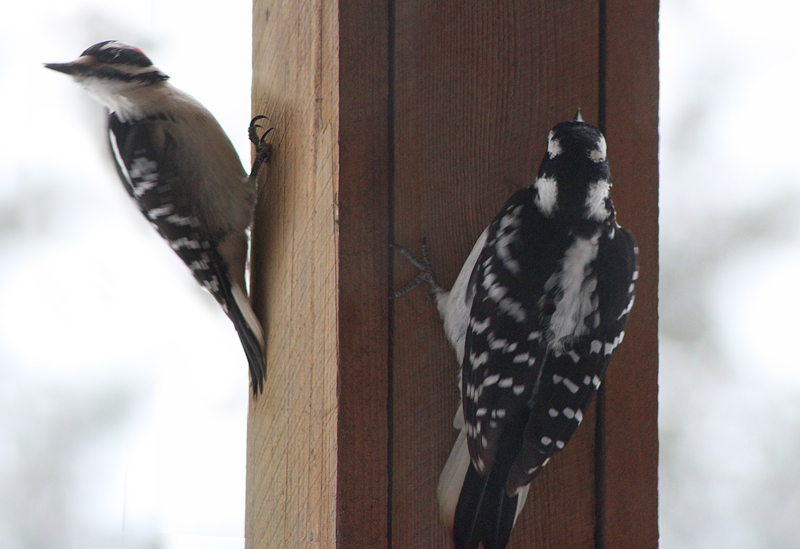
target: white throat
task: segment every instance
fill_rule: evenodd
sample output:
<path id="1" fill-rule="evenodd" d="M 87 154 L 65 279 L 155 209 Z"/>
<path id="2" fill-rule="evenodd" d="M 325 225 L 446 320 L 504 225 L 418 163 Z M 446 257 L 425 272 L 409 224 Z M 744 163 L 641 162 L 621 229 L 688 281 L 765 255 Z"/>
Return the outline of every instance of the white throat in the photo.
<path id="1" fill-rule="evenodd" d="M 153 84 L 138 84 L 94 78 L 88 78 L 78 82 L 93 98 L 108 108 L 110 112 L 116 113 L 117 117 L 123 122 L 142 118 L 151 113 L 153 106 L 163 102 L 158 99 L 163 98 L 164 87 L 169 86 L 168 82 Z"/>

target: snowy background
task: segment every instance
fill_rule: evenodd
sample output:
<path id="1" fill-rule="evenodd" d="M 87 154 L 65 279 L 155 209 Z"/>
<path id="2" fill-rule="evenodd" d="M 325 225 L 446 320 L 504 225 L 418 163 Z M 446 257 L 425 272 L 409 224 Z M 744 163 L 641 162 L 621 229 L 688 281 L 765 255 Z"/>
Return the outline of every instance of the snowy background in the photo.
<path id="1" fill-rule="evenodd" d="M 245 159 L 250 157 L 245 131 L 250 117 L 250 0 L 222 2 L 68 0 L 34 0 L 6 6 L 0 22 L 0 333 L 0 548 L 241 549 L 243 544 L 247 363 L 229 321 L 131 204 L 115 175 L 106 149 L 103 111 L 64 75 L 44 70 L 40 63 L 69 61 L 94 42 L 114 37 L 141 47 L 174 81 L 212 109 Z M 800 3 L 792 1 L 663 0 L 661 22 L 661 453 L 660 486 L 661 546 L 665 549 L 800 548 L 800 359 L 792 346 L 800 324 L 800 118 L 796 104 L 800 93 Z"/>

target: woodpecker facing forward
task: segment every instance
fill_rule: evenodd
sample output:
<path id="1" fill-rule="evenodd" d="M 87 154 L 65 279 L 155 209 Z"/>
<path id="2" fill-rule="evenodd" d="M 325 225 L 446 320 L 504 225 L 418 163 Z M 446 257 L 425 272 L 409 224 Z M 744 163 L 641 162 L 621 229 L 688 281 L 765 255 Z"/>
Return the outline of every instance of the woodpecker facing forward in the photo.
<path id="1" fill-rule="evenodd" d="M 140 49 L 115 41 L 104 41 L 87 48 L 74 62 L 44 64 L 48 68 L 69 75 L 109 110 L 108 127 L 109 141 L 120 179 L 144 215 L 190 269 L 198 282 L 214 296 L 233 323 L 248 359 L 253 395 L 257 396 L 263 389 L 265 374 L 262 327 L 251 307 L 245 284 L 245 270 L 248 248 L 247 230 L 251 224 L 256 200 L 256 178 L 259 166 L 270 158 L 270 145 L 257 135 L 255 120 L 251 123 L 250 136 L 257 148 L 253 173 L 248 177 L 231 142 L 212 114 L 191 96 L 171 85 L 167 78 Z"/>
<path id="2" fill-rule="evenodd" d="M 456 549 L 501 549 L 506 547 L 513 525 L 526 500 L 530 483 L 554 453 L 562 449 L 577 428 L 621 339 L 634 299 L 634 287 L 638 274 L 636 245 L 630 232 L 618 225 L 610 196 L 611 180 L 604 136 L 599 130 L 579 120 L 557 124 L 549 134 L 547 149 L 535 184 L 512 195 L 477 241 L 449 293 L 438 286 L 425 250 L 425 261 L 418 261 L 406 250 L 398 247 L 422 272 L 403 293 L 423 280 L 430 283 L 446 332 L 461 365 L 459 380 L 461 403 L 453 424 L 461 431 L 441 475 L 438 490 L 442 521 L 452 532 Z"/>

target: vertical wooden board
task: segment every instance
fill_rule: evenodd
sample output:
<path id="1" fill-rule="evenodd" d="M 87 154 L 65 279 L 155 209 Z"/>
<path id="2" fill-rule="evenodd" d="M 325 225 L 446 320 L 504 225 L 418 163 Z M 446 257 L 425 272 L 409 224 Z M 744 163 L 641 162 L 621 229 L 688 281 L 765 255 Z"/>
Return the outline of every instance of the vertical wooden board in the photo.
<path id="1" fill-rule="evenodd" d="M 265 177 L 261 178 L 262 189 L 253 232 L 252 269 L 252 295 L 255 311 L 265 322 L 267 349 L 267 377 L 264 394 L 250 407 L 248 422 L 247 489 L 245 534 L 247 548 L 325 546 L 335 546 L 337 336 L 336 224 L 333 215 L 337 190 L 336 147 L 337 117 L 334 80 L 321 78 L 324 65 L 335 74 L 336 29 L 329 2 L 314 0 L 291 2 L 278 0 L 254 3 L 254 64 L 253 113 L 269 115 L 269 124 L 276 128 L 272 136 L 275 149 Z"/>
<path id="2" fill-rule="evenodd" d="M 365 0 L 339 0 L 339 34 L 339 178 L 338 211 L 339 233 L 339 373 L 337 517 L 337 548 L 380 548 L 388 545 L 388 436 L 387 407 L 389 391 L 388 348 L 388 229 L 389 225 L 388 70 L 388 3 Z"/>
<path id="3" fill-rule="evenodd" d="M 394 233 L 396 241 L 419 253 L 421 238 L 426 235 L 434 268 L 443 286 L 450 287 L 477 237 L 514 190 L 532 184 L 545 149 L 547 132 L 556 123 L 572 117 L 579 106 L 587 120 L 596 122 L 598 101 L 598 5 L 574 1 L 524 2 L 494 1 L 465 5 L 454 0 L 446 2 L 396 2 L 394 73 Z M 393 487 L 392 540 L 395 547 L 450 547 L 438 518 L 435 485 L 456 434 L 451 425 L 457 402 L 455 353 L 448 346 L 435 309 L 423 289 L 396 301 L 394 308 L 393 396 L 394 400 Z M 594 518 L 594 424 L 588 417 L 565 451 L 557 456 L 534 483 L 528 503 L 516 526 L 509 547 L 593 547 Z M 398 288 L 414 277 L 414 270 L 398 255 L 395 260 L 394 285 Z"/>
<path id="4" fill-rule="evenodd" d="M 605 544 L 606 548 L 654 548 L 658 546 L 657 486 L 658 438 L 657 424 L 658 350 L 657 327 L 658 263 L 658 1 L 607 0 L 606 77 L 606 132 L 614 186 L 614 199 L 620 224 L 632 229 L 639 247 L 640 275 L 636 289 L 636 300 L 623 343 L 615 356 L 606 378 L 606 461 Z"/>

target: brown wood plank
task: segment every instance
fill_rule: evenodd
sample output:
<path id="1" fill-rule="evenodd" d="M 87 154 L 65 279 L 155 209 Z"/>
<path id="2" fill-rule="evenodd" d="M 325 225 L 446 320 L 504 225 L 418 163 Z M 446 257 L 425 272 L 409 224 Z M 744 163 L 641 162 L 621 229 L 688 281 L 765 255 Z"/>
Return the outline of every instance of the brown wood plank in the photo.
<path id="1" fill-rule="evenodd" d="M 246 524 L 247 547 L 379 547 L 387 544 L 388 494 L 388 437 L 387 414 L 388 384 L 388 274 L 387 13 L 363 1 L 257 1 L 254 8 L 254 113 L 268 115 L 275 129 L 275 151 L 257 213 L 253 250 L 253 299 L 257 312 L 267 320 L 268 376 L 264 395 L 251 407 L 249 419 Z"/>
<path id="2" fill-rule="evenodd" d="M 387 420 L 388 382 L 388 285 L 389 231 L 388 158 L 388 3 L 365 0 L 339 0 L 339 182 L 339 320 L 340 351 L 337 519 L 337 548 L 380 548 L 388 545 L 388 424 Z"/>
<path id="3" fill-rule="evenodd" d="M 378 4 L 361 0 L 257 0 L 254 9 L 254 113 L 269 115 L 276 147 L 257 215 L 253 254 L 253 299 L 257 313 L 267 321 L 268 378 L 264 395 L 251 407 L 248 422 L 246 547 L 450 547 L 438 520 L 435 493 L 438 476 L 456 433 L 450 426 L 458 398 L 455 385 L 456 363 L 426 292 L 421 289 L 392 304 L 393 352 L 389 357 L 389 234 L 416 251 L 425 235 L 441 284 L 450 285 L 478 235 L 512 191 L 533 182 L 549 128 L 581 107 L 588 122 L 599 122 L 599 4 L 553 0 L 537 2 L 492 0 L 469 6 L 453 0 L 435 3 L 418 0 Z M 657 3 L 607 0 L 606 121 L 618 216 L 638 236 L 642 273 L 630 329 L 606 380 L 606 500 L 603 505 L 606 547 L 650 547 L 657 544 L 657 330 Z M 594 413 L 589 413 L 574 438 L 536 480 L 508 547 L 593 547 L 595 510 Z M 414 276 L 413 269 L 397 257 L 392 277 L 397 288 Z"/>
<path id="4" fill-rule="evenodd" d="M 658 0 L 606 0 L 607 14 L 606 63 L 606 133 L 614 185 L 614 199 L 620 223 L 632 230 L 639 246 L 640 276 L 636 290 L 636 300 L 624 341 L 614 359 L 606 377 L 606 443 L 605 548 L 654 548 L 658 546 L 658 505 L 657 482 L 658 447 L 657 415 L 658 400 L 658 99 Z"/>
<path id="5" fill-rule="evenodd" d="M 419 253 L 421 237 L 427 236 L 432 262 L 442 284 L 449 288 L 479 234 L 514 190 L 532 184 L 543 154 L 549 129 L 557 122 L 571 118 L 580 106 L 587 120 L 596 123 L 598 110 L 598 5 L 575 1 L 530 2 L 497 0 L 471 4 L 468 10 L 458 0 L 432 3 L 419 0 L 396 2 L 394 232 L 396 240 Z M 424 289 L 396 301 L 394 312 L 394 460 L 392 541 L 394 547 L 450 547 L 439 521 L 435 493 L 438 477 L 456 434 L 451 425 L 457 402 L 455 355 L 446 342 L 439 318 Z M 515 528 L 509 547 L 594 547 L 594 414 L 589 414 L 574 438 L 534 482 L 529 501 Z M 396 258 L 394 280 L 398 288 L 416 274 L 404 260 Z"/>
<path id="6" fill-rule="evenodd" d="M 261 195 L 253 231 L 252 280 L 254 309 L 266 323 L 268 371 L 264 394 L 250 408 L 248 420 L 247 488 L 245 535 L 247 548 L 324 546 L 334 548 L 336 537 L 335 509 L 338 465 L 337 446 L 338 304 L 336 198 L 338 190 L 337 153 L 338 132 L 335 6 L 319 0 L 256 2 L 254 5 L 253 112 L 270 116 L 269 124 L 276 128 L 272 138 L 275 148 Z"/>

